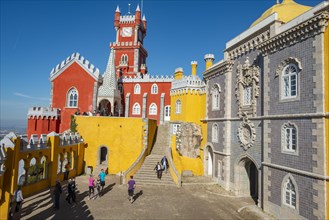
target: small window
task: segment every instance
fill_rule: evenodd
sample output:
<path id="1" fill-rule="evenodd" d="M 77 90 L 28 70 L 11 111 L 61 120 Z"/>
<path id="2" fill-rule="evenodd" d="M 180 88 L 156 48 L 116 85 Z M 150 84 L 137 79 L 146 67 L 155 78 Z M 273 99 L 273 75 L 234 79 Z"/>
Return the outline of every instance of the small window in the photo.
<path id="1" fill-rule="evenodd" d="M 291 123 L 288 123 L 284 125 L 282 129 L 282 139 L 283 151 L 295 153 L 297 150 L 297 129 L 295 125 Z"/>
<path id="2" fill-rule="evenodd" d="M 152 103 L 149 108 L 149 115 L 157 115 L 157 105 L 154 103 Z"/>
<path id="3" fill-rule="evenodd" d="M 153 84 L 151 90 L 151 94 L 158 94 L 158 86 L 155 84 Z"/>
<path id="4" fill-rule="evenodd" d="M 181 102 L 182 101 L 178 100 L 176 102 L 175 108 L 175 112 L 176 114 L 180 114 L 181 112 Z"/>
<path id="5" fill-rule="evenodd" d="M 295 187 L 293 183 L 289 177 L 284 185 L 284 194 L 285 198 L 283 198 L 284 204 L 285 204 L 290 207 L 295 209 L 296 207 L 296 192 Z"/>
<path id="6" fill-rule="evenodd" d="M 216 85 L 213 89 L 212 94 L 212 110 L 218 110 L 220 106 L 219 105 L 220 102 L 219 89 Z"/>
<path id="7" fill-rule="evenodd" d="M 74 89 L 69 90 L 67 100 L 67 107 L 77 107 L 78 105 L 78 95 L 77 90 L 73 88 Z"/>
<path id="8" fill-rule="evenodd" d="M 282 75 L 282 98 L 293 98 L 297 97 L 297 69 L 295 65 L 291 64 L 288 65 L 288 66 L 284 68 Z"/>
<path id="9" fill-rule="evenodd" d="M 180 124 L 173 124 L 173 134 L 177 134 L 178 129 L 180 126 Z"/>
<path id="10" fill-rule="evenodd" d="M 136 84 L 134 88 L 134 94 L 140 94 L 141 92 L 141 88 L 139 84 Z"/>
<path id="11" fill-rule="evenodd" d="M 123 54 L 121 57 L 121 64 L 126 65 L 128 64 L 128 55 L 127 54 Z"/>
<path id="12" fill-rule="evenodd" d="M 252 103 L 252 88 L 250 85 L 249 87 L 245 87 L 243 91 L 243 105 L 251 105 Z"/>
<path id="13" fill-rule="evenodd" d="M 139 115 L 140 113 L 140 105 L 137 103 L 136 102 L 133 106 L 133 110 L 132 114 L 135 115 Z"/>
<path id="14" fill-rule="evenodd" d="M 213 124 L 212 129 L 212 142 L 216 142 L 217 144 L 218 140 L 218 125 L 217 124 Z"/>

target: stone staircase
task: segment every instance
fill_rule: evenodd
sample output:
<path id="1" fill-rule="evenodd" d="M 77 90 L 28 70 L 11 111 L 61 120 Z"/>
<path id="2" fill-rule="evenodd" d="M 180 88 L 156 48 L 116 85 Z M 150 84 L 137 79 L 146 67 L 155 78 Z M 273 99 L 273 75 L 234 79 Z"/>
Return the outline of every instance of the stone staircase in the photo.
<path id="1" fill-rule="evenodd" d="M 100 174 L 102 168 L 103 170 L 104 168 L 105 173 L 107 168 L 108 168 L 107 164 L 100 164 L 98 165 L 94 168 L 92 173 L 95 179 L 96 179 L 99 174 Z"/>
<path id="2" fill-rule="evenodd" d="M 163 172 L 161 180 L 158 179 L 156 173 L 154 169 L 158 161 L 159 162 L 160 162 L 163 156 L 166 155 L 166 149 L 168 148 L 169 144 L 168 136 L 169 132 L 169 124 L 164 124 L 158 126 L 156 141 L 154 146 L 150 154 L 146 157 L 144 162 L 140 169 L 138 171 L 134 176 L 135 181 L 136 179 L 136 184 L 141 184 L 141 185 L 145 184 L 154 185 L 171 185 L 175 186 L 175 184 L 171 177 L 169 170 L 167 173 Z"/>

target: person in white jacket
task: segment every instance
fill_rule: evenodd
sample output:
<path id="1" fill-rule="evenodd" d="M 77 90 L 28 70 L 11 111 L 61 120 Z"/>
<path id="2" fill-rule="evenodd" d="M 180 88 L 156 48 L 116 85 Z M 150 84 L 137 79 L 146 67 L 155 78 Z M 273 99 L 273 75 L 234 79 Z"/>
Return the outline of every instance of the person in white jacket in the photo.
<path id="1" fill-rule="evenodd" d="M 22 201 L 23 201 L 23 197 L 21 189 L 21 187 L 22 186 L 18 185 L 17 190 L 15 192 L 15 199 L 16 203 L 15 212 L 18 212 L 21 207 Z"/>

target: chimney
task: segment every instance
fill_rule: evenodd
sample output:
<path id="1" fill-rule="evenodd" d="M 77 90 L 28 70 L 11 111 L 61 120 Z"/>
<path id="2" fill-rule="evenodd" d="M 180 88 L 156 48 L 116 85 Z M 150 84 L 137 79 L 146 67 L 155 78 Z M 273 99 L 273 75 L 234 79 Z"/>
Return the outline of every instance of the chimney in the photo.
<path id="1" fill-rule="evenodd" d="M 191 63 L 192 71 L 192 75 L 195 76 L 197 72 L 197 61 L 192 61 Z"/>
<path id="2" fill-rule="evenodd" d="M 206 63 L 206 70 L 208 70 L 213 64 L 214 59 L 215 61 L 214 55 L 215 54 L 206 54 L 204 57 L 204 59 Z"/>
<path id="3" fill-rule="evenodd" d="M 184 68 L 180 67 L 175 69 L 174 78 L 176 80 L 184 78 L 183 77 L 183 69 Z"/>

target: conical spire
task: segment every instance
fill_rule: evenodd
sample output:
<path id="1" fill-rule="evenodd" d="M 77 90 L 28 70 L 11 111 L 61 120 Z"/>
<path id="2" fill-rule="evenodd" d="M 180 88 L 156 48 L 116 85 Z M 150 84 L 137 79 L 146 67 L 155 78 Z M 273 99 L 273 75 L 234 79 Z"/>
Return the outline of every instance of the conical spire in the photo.
<path id="1" fill-rule="evenodd" d="M 108 62 L 103 78 L 103 85 L 99 87 L 99 90 L 98 95 L 101 96 L 112 96 L 116 93 L 113 91 L 118 89 L 117 82 L 117 80 L 115 70 L 114 57 L 114 53 L 115 53 L 113 49 L 111 49 L 111 50 Z"/>
<path id="2" fill-rule="evenodd" d="M 118 4 L 115 12 L 120 12 L 119 6 Z"/>
<path id="3" fill-rule="evenodd" d="M 145 21 L 146 21 L 146 19 L 145 15 L 143 15 L 142 20 Z"/>
<path id="4" fill-rule="evenodd" d="M 136 11 L 140 11 L 140 8 L 138 3 L 136 10 Z"/>

